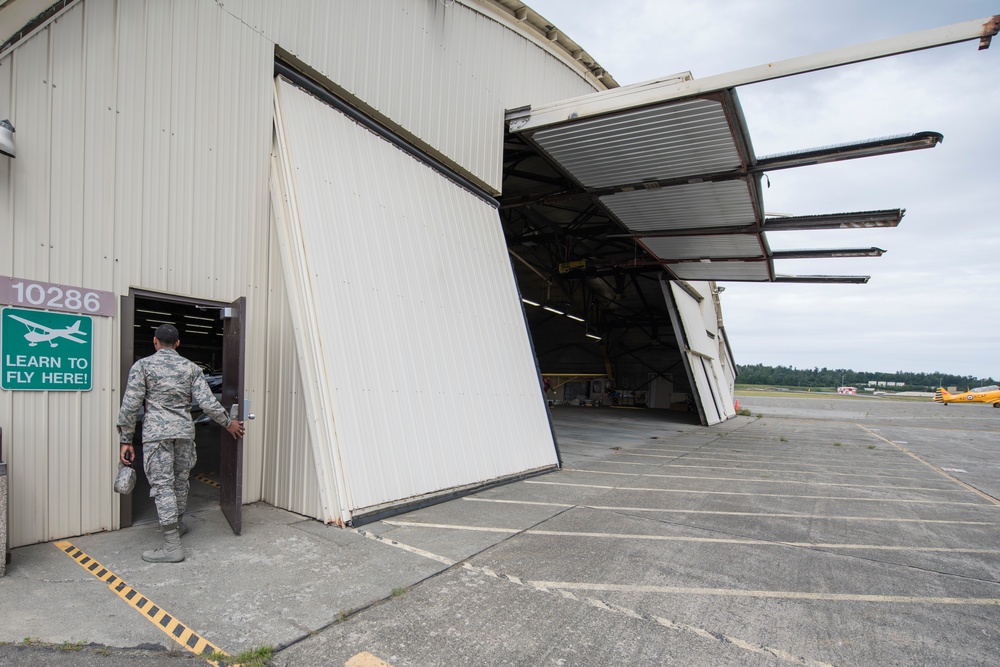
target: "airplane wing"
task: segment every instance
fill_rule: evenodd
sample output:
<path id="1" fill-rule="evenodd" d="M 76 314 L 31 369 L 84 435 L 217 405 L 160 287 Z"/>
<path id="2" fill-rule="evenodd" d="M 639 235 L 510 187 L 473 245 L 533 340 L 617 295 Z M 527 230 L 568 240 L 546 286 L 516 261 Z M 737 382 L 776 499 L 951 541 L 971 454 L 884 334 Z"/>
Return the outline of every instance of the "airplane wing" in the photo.
<path id="1" fill-rule="evenodd" d="M 52 329 L 43 325 L 30 321 L 15 315 L 11 314 L 9 317 L 20 322 L 25 325 L 34 330 L 39 330 L 47 334 L 52 333 Z"/>
<path id="2" fill-rule="evenodd" d="M 61 334 L 56 331 L 54 337 L 66 339 L 79 343 L 84 344 L 88 341 L 80 339 L 72 335 L 66 334 Z"/>

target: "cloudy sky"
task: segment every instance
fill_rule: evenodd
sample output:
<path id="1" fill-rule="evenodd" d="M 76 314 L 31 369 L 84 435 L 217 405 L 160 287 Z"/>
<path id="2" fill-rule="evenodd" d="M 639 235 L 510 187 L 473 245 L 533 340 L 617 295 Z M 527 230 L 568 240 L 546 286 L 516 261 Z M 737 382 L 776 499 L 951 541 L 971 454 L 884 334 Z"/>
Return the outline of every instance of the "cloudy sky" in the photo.
<path id="1" fill-rule="evenodd" d="M 763 197 L 767 213 L 796 215 L 904 208 L 907 214 L 896 229 L 773 233 L 768 236 L 772 249 L 878 246 L 889 251 L 881 258 L 822 260 L 784 260 L 775 266 L 780 274 L 871 275 L 867 285 L 801 285 L 724 283 L 724 317 L 737 363 L 843 368 L 865 371 L 933 371 L 1000 378 L 1000 236 L 996 233 L 1000 176 L 1000 36 L 987 51 L 970 42 L 738 88 L 738 92 L 757 156 L 927 130 L 943 133 L 945 141 L 934 149 L 772 172 Z M 962 0 L 613 0 L 528 0 L 529 5 L 586 49 L 622 85 L 688 70 L 696 78 L 998 14 L 1000 1 Z"/>

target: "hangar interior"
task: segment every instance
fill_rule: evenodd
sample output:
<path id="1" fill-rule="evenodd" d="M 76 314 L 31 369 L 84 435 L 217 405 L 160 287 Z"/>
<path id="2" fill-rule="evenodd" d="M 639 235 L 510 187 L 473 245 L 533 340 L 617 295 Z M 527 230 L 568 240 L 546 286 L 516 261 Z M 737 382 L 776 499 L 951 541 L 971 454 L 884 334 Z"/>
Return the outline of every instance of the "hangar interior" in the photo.
<path id="1" fill-rule="evenodd" d="M 723 324 L 717 281 L 835 283 L 865 283 L 868 276 L 782 275 L 775 271 L 775 259 L 879 256 L 885 251 L 875 247 L 773 252 L 766 235 L 794 230 L 897 226 L 905 212 L 901 209 L 793 217 L 766 217 L 760 179 L 768 171 L 932 147 L 942 140 L 940 133 L 924 132 L 763 157 L 755 155 L 736 91 L 740 79 L 704 80 L 692 96 L 689 72 L 537 108 L 508 110 L 500 214 L 540 366 L 550 403 L 639 405 L 697 412 L 703 424 L 717 423 L 735 414 L 731 392 L 736 369 Z"/>

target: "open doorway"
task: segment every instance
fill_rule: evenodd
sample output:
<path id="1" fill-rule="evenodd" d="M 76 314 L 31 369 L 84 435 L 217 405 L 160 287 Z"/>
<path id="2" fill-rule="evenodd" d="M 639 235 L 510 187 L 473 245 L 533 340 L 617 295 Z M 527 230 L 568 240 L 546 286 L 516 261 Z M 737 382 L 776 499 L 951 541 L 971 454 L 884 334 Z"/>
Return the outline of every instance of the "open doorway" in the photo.
<path id="1" fill-rule="evenodd" d="M 179 354 L 194 362 L 203 370 L 206 380 L 218 400 L 222 400 L 225 321 L 222 316 L 229 304 L 187 299 L 174 296 L 134 291 L 122 299 L 122 393 L 126 384 L 128 372 L 135 361 L 154 353 L 153 336 L 156 327 L 163 323 L 175 324 L 180 334 Z M 224 430 L 200 410 L 198 404 L 192 404 L 192 417 L 195 423 L 197 462 L 191 473 L 187 515 L 219 507 L 222 464 L 221 437 Z M 133 442 L 138 463 L 136 487 L 130 495 L 121 497 L 121 526 L 157 522 L 155 503 L 149 495 L 149 485 L 142 467 L 142 426 L 140 417 Z"/>

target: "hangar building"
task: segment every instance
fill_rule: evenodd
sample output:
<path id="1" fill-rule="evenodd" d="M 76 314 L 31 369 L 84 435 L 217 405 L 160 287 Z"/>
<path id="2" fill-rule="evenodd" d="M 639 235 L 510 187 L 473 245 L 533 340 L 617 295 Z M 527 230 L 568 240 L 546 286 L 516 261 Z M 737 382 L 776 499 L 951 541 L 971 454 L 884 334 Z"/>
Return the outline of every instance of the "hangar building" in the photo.
<path id="1" fill-rule="evenodd" d="M 111 491 L 118 451 L 115 419 L 127 372 L 134 360 L 151 352 L 152 330 L 164 320 L 181 329 L 181 351 L 204 367 L 228 408 L 249 422 L 245 442 L 199 433 L 204 471 L 236 533 L 243 503 L 261 501 L 330 523 L 353 524 L 401 506 L 554 468 L 560 464 L 547 407 L 561 402 L 617 404 L 694 410 L 706 426 L 732 417 L 734 370 L 715 281 L 844 280 L 825 276 L 789 278 L 776 275 L 766 231 L 897 224 L 902 210 L 765 221 L 759 174 L 769 169 L 934 145 L 941 136 L 930 133 L 767 158 L 755 157 L 735 88 L 766 76 L 752 70 L 696 81 L 685 73 L 621 88 L 583 48 L 518 0 L 361 0 L 282 2 L 271 0 L 6 0 L 0 6 L 0 119 L 10 120 L 10 156 L 0 157 L 0 294 L 3 298 L 2 457 L 8 465 L 10 545 L 15 546 L 128 526 L 151 511 L 138 492 L 120 498 Z M 935 35 L 922 46 L 893 44 L 858 54 L 836 54 L 824 67 L 945 42 Z M 781 76 L 818 67 L 799 63 Z"/>

